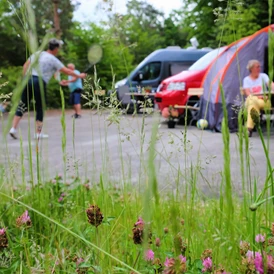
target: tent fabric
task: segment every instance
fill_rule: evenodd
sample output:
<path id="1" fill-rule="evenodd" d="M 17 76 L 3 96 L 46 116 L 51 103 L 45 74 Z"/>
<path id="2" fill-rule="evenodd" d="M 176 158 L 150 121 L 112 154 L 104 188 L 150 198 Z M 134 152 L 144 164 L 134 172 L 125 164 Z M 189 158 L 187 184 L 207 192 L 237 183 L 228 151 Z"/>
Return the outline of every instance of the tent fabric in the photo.
<path id="1" fill-rule="evenodd" d="M 240 93 L 240 89 L 243 80 L 249 73 L 246 67 L 249 60 L 256 59 L 260 61 L 262 67 L 264 67 L 265 55 L 268 45 L 268 32 L 270 27 L 273 31 L 274 25 L 271 25 L 251 35 L 229 45 L 227 49 L 219 55 L 211 65 L 203 79 L 202 86 L 204 89 L 204 93 L 200 100 L 200 106 L 199 119 L 207 119 L 210 128 L 221 132 L 221 123 L 223 118 L 222 99 L 220 85 L 221 84 L 223 88 L 226 102 L 226 106 L 228 113 L 230 131 L 237 131 L 237 111 L 242 104 L 244 99 Z"/>

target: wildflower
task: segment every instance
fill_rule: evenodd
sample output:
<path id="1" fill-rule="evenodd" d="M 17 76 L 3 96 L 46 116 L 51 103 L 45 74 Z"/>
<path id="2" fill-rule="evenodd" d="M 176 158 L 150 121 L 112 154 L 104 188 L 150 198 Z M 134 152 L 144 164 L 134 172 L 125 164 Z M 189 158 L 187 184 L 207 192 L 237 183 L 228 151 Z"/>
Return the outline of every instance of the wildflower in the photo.
<path id="1" fill-rule="evenodd" d="M 261 254 L 257 252 L 254 259 L 254 264 L 256 269 L 260 274 L 264 274 L 264 272 L 263 259 Z"/>
<path id="2" fill-rule="evenodd" d="M 57 176 L 58 179 L 62 179 L 62 174 L 60 172 Z"/>
<path id="3" fill-rule="evenodd" d="M 142 218 L 140 217 L 139 216 L 138 221 L 134 224 L 135 228 L 137 226 L 144 226 L 144 222 Z"/>
<path id="4" fill-rule="evenodd" d="M 203 263 L 202 261 L 203 267 L 202 272 L 211 272 L 212 270 L 213 265 L 212 263 L 212 259 L 209 257 L 205 259 L 204 258 Z"/>
<path id="5" fill-rule="evenodd" d="M 267 265 L 268 273 L 274 273 L 274 257 L 270 255 L 268 255 L 267 258 Z"/>
<path id="6" fill-rule="evenodd" d="M 154 252 L 150 249 L 146 251 L 145 254 L 145 260 L 148 261 L 153 261 L 154 259 Z"/>
<path id="7" fill-rule="evenodd" d="M 92 225 L 96 227 L 97 227 L 102 223 L 103 219 L 104 218 L 102 212 L 101 214 L 100 208 L 96 205 L 90 205 L 90 206 L 86 211 L 87 216 L 88 218 L 88 222 Z"/>
<path id="8" fill-rule="evenodd" d="M 241 241 L 240 244 L 240 253 L 243 257 L 245 255 L 250 248 L 250 244 L 249 243 L 245 241 Z"/>
<path id="9" fill-rule="evenodd" d="M 182 263 L 184 262 L 185 264 L 186 260 L 186 257 L 182 256 L 184 255 L 179 255 L 179 258 Z"/>
<path id="10" fill-rule="evenodd" d="M 26 227 L 30 227 L 32 224 L 30 217 L 28 214 L 28 213 L 27 209 L 21 216 L 16 219 L 16 223 L 17 227 L 26 226 Z"/>
<path id="11" fill-rule="evenodd" d="M 268 246 L 274 246 L 274 237 L 270 237 L 268 240 Z"/>
<path id="12" fill-rule="evenodd" d="M 51 179 L 52 184 L 56 184 L 56 180 L 54 178 L 52 181 Z"/>
<path id="13" fill-rule="evenodd" d="M 63 201 L 63 197 L 59 197 L 58 200 L 58 202 L 62 202 Z"/>
<path id="14" fill-rule="evenodd" d="M 174 264 L 174 260 L 175 262 L 174 258 L 170 258 L 170 260 L 167 256 L 166 259 L 164 263 L 164 266 L 167 267 L 168 267 Z"/>
<path id="15" fill-rule="evenodd" d="M 211 249 L 207 249 L 205 250 L 204 250 L 201 256 L 201 259 L 204 260 L 207 258 L 212 258 L 212 250 Z"/>
<path id="16" fill-rule="evenodd" d="M 61 197 L 65 197 L 67 195 L 65 193 L 61 193 Z"/>
<path id="17" fill-rule="evenodd" d="M 160 238 L 156 238 L 155 243 L 156 246 L 159 247 L 160 247 L 161 241 L 160 243 Z"/>
<path id="18" fill-rule="evenodd" d="M 137 222 L 134 224 L 134 228 L 132 229 L 133 233 L 133 240 L 135 244 L 142 244 L 144 236 L 144 227 L 145 223 L 141 217 L 139 217 Z M 148 232 L 148 237 L 150 245 L 151 243 L 151 236 L 152 236 L 151 232 Z"/>
<path id="19" fill-rule="evenodd" d="M 0 251 L 3 247 L 4 248 L 8 246 L 8 241 L 5 228 L 1 228 L 3 229 L 0 229 Z"/>
<path id="20" fill-rule="evenodd" d="M 165 262 L 164 264 L 165 268 L 163 272 L 163 274 L 168 274 L 181 273 L 185 273 L 187 270 L 186 258 L 181 255 L 175 259 L 173 258 L 166 258 Z"/>
<path id="21" fill-rule="evenodd" d="M 166 235 L 169 231 L 167 227 L 164 228 L 164 232 Z"/>
<path id="22" fill-rule="evenodd" d="M 265 242 L 265 238 L 262 234 L 258 234 L 257 236 L 256 234 L 255 241 L 258 243 L 264 243 Z"/>
<path id="23" fill-rule="evenodd" d="M 181 219 L 181 224 L 184 225 L 185 223 L 184 219 Z"/>
<path id="24" fill-rule="evenodd" d="M 134 244 L 142 244 L 143 240 L 144 228 L 144 222 L 142 218 L 140 217 L 139 217 L 137 222 L 134 224 L 134 228 L 132 229 L 133 231 L 133 238 Z"/>

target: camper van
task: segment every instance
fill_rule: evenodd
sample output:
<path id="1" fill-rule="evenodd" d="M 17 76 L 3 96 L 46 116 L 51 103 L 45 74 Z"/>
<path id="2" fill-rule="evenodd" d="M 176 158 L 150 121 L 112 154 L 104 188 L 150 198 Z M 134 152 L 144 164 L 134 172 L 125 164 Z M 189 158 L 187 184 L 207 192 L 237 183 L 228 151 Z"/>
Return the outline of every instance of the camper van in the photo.
<path id="1" fill-rule="evenodd" d="M 130 73 L 128 77 L 116 83 L 115 86 L 117 93 L 117 98 L 121 101 L 123 106 L 131 105 L 135 103 L 135 102 L 129 94 L 129 93 L 133 92 L 137 92 L 141 88 L 149 88 L 152 93 L 156 92 L 157 88 L 162 81 L 164 79 L 177 74 L 184 70 L 186 70 L 194 63 L 203 56 L 212 50 L 209 48 L 197 49 L 193 48 L 185 49 L 175 46 L 176 47 L 168 47 L 164 49 L 160 49 L 153 52 L 149 55 Z"/>

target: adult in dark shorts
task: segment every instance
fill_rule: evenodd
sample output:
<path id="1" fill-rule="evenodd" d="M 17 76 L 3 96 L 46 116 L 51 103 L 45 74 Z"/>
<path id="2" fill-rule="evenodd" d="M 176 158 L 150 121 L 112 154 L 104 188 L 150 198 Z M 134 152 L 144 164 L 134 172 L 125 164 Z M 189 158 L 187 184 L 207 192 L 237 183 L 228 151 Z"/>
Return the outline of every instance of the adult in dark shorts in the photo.
<path id="1" fill-rule="evenodd" d="M 55 57 L 57 55 L 62 42 L 56 39 L 51 39 L 49 42 L 47 51 L 36 52 L 36 53 L 30 56 L 23 66 L 23 76 L 31 75 L 29 80 L 25 88 L 22 93 L 21 100 L 19 103 L 9 134 L 15 139 L 17 138 L 17 127 L 25 111 L 29 110 L 29 105 L 33 95 L 35 101 L 36 121 L 36 131 L 35 138 L 46 138 L 49 136 L 41 133 L 42 129 L 44 112 L 44 106 L 46 91 L 46 86 L 49 81 L 52 77 L 58 71 L 71 76 L 78 78 L 85 78 L 86 74 L 84 73 L 76 74 L 70 69 L 64 66 L 60 60 Z"/>
<path id="2" fill-rule="evenodd" d="M 73 76 L 69 76 L 68 79 L 69 80 L 63 80 L 61 83 L 61 85 L 68 86 L 70 91 L 70 95 L 69 104 L 74 106 L 73 107 L 75 112 L 72 117 L 76 118 L 81 118 L 81 94 L 83 90 L 82 80 L 79 78 Z M 79 75 L 81 73 L 77 70 L 75 70 L 75 65 L 71 63 L 67 65 L 68 68 L 72 70 L 75 74 Z"/>

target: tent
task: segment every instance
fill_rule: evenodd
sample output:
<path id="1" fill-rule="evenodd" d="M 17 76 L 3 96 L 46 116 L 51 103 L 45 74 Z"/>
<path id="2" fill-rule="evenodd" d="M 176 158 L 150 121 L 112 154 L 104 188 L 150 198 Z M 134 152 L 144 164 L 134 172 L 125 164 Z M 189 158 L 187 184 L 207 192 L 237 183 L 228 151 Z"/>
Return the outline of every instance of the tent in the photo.
<path id="1" fill-rule="evenodd" d="M 268 42 L 269 30 L 274 31 L 274 25 L 271 25 L 258 31 L 252 35 L 241 39 L 229 45 L 225 51 L 221 53 L 215 61 L 211 65 L 207 71 L 202 82 L 202 86 L 204 90 L 203 95 L 200 100 L 200 109 L 198 117 L 200 119 L 202 118 L 207 120 L 210 128 L 221 132 L 221 123 L 223 118 L 222 101 L 220 86 L 221 83 L 224 91 L 229 121 L 229 128 L 231 132 L 237 131 L 237 111 L 243 102 L 242 96 L 240 92 L 240 88 L 243 80 L 249 73 L 246 67 L 249 60 L 254 59 L 259 60 L 262 66 L 262 72 L 268 73 Z"/>

